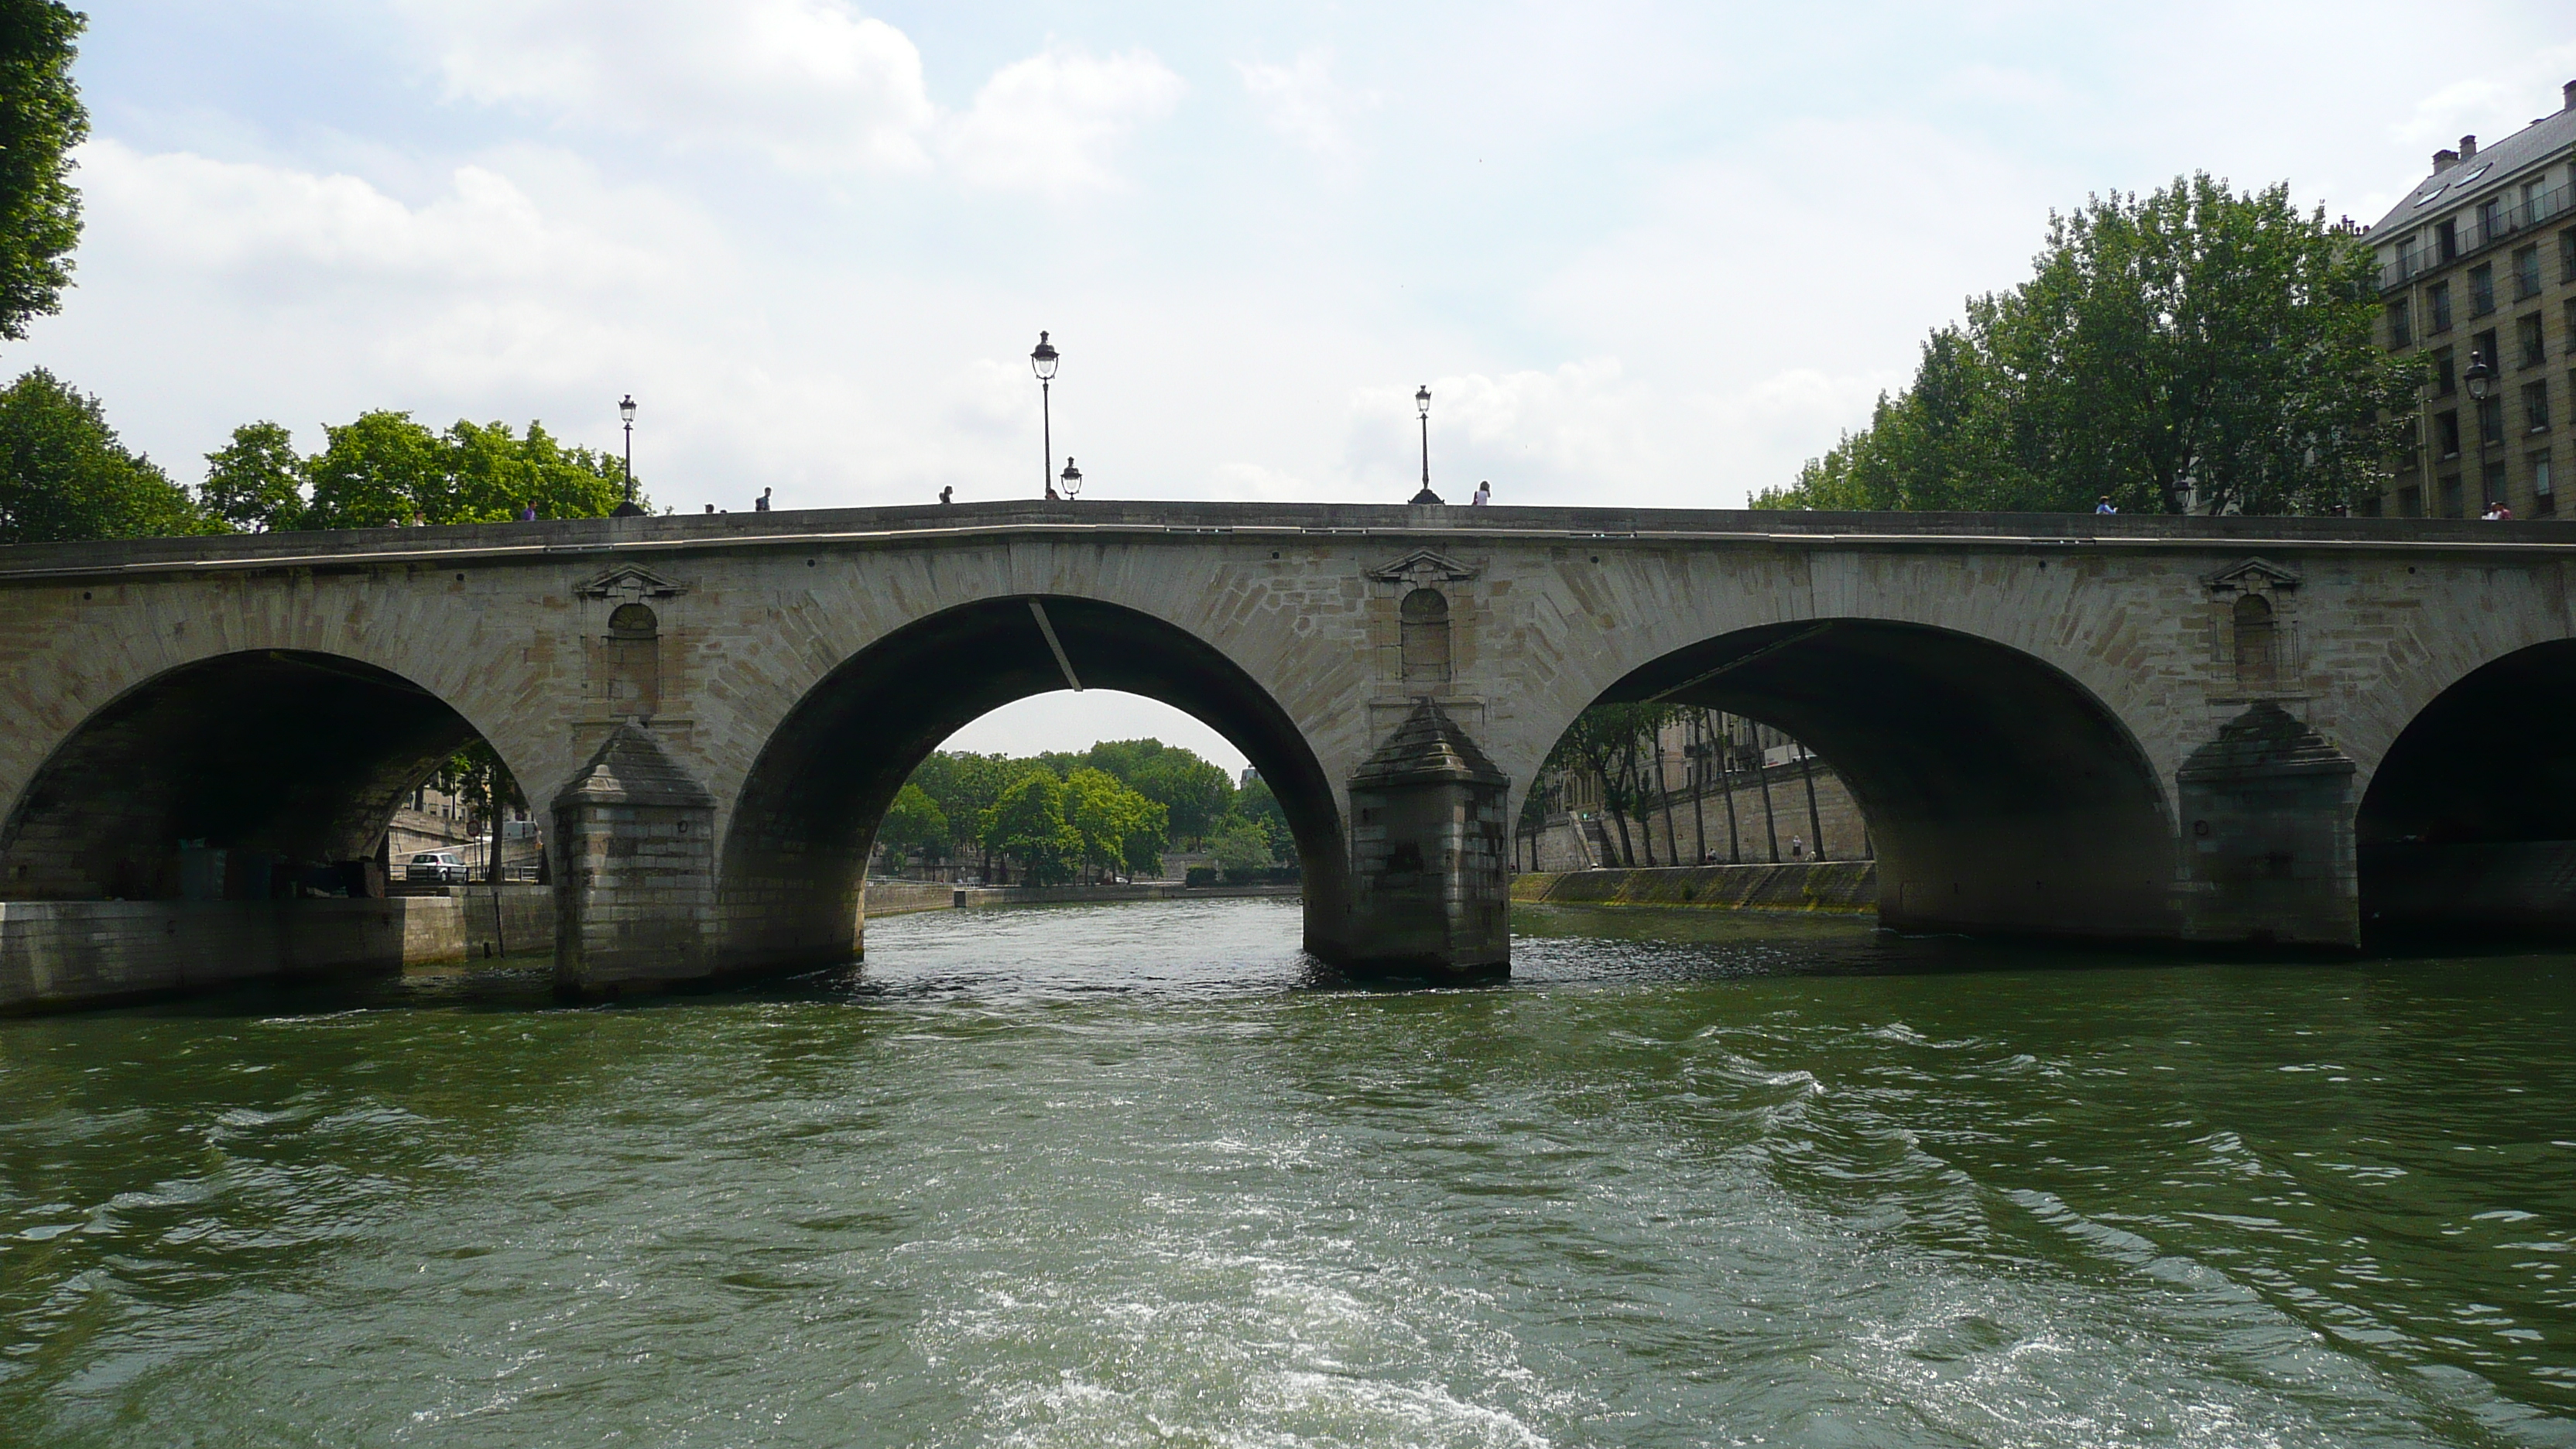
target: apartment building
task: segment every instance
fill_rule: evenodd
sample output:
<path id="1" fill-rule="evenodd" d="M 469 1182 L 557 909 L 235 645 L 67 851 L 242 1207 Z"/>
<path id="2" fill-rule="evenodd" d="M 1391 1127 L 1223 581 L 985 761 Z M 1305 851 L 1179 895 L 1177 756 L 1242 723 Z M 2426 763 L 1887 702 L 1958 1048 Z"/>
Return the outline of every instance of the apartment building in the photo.
<path id="1" fill-rule="evenodd" d="M 2472 135 L 2433 155 L 2433 170 L 2366 234 L 2378 257 L 2383 305 L 2381 339 L 2393 352 L 2428 356 L 2434 369 L 2382 494 L 2363 503 L 2362 512 L 2398 516 L 2475 517 L 2492 501 L 2507 504 L 2518 518 L 2555 517 L 2575 459 L 2569 437 L 2576 432 L 2576 80 L 2564 87 L 2561 108 L 2486 149 Z"/>

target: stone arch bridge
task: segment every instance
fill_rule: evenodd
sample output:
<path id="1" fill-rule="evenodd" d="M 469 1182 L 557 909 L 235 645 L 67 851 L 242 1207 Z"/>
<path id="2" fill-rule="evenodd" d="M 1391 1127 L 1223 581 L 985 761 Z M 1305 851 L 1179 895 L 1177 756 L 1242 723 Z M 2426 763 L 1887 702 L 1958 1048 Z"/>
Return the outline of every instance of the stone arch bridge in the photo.
<path id="1" fill-rule="evenodd" d="M 1357 971 L 1493 972 L 1507 965 L 1508 824 L 1552 742 L 1595 701 L 1665 699 L 1756 717 L 1809 742 L 1841 772 L 1872 822 L 1885 924 L 1905 929 L 2355 947 L 2367 922 L 2565 929 L 2576 862 L 2576 627 L 2568 600 L 2576 532 L 2550 524 L 1083 502 L 601 520 L 22 547 L 0 551 L 0 872 L 9 901 L 168 897 L 182 839 L 319 863 L 372 856 L 396 802 L 461 742 L 486 740 L 554 823 L 550 843 L 562 980 L 586 991 L 809 968 L 858 954 L 863 865 L 878 817 L 914 764 L 958 726 L 1007 701 L 1076 684 L 1158 697 L 1224 731 L 1275 785 L 1305 865 L 1308 948 Z"/>

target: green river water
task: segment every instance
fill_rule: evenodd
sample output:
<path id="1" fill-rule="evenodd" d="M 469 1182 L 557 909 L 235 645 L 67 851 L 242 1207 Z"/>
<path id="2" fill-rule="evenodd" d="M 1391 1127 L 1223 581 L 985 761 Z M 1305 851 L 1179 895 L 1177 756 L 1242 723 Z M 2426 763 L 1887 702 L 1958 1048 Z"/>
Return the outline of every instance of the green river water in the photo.
<path id="1" fill-rule="evenodd" d="M 1482 990 L 1353 990 L 1299 955 L 1295 903 L 1253 900 L 920 915 L 873 923 L 865 972 L 749 993 L 575 1010 L 549 1003 L 543 964 L 0 1023 L 0 1445 L 2576 1445 L 2576 958 L 2559 955 L 2220 965 L 1895 939 L 1842 923 L 1524 911 L 1512 983 Z"/>

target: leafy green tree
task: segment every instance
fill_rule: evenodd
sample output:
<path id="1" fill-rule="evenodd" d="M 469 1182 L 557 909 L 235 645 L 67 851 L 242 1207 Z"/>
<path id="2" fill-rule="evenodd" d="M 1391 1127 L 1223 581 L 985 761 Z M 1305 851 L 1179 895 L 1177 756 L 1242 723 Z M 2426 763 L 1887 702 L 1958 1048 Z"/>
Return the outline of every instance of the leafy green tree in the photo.
<path id="1" fill-rule="evenodd" d="M 1256 824 L 1240 817 L 1230 817 L 1207 844 L 1225 878 L 1238 883 L 1272 865 L 1275 859 L 1268 838 Z"/>
<path id="2" fill-rule="evenodd" d="M 1586 772 L 1601 782 L 1604 808 L 1615 825 L 1621 864 L 1634 867 L 1638 862 L 1627 822 L 1649 798 L 1655 743 L 1665 725 L 1683 714 L 1683 707 L 1656 703 L 1594 705 L 1578 716 L 1550 752 L 1541 771 Z M 1645 832 L 1649 865 L 1653 863 L 1652 829 Z"/>
<path id="3" fill-rule="evenodd" d="M 925 759 L 908 781 L 922 789 L 949 821 L 951 854 L 981 848 L 980 819 L 999 797 L 1002 790 L 1016 775 L 1020 764 L 999 755 L 981 755 L 968 752 L 937 752 Z"/>
<path id="4" fill-rule="evenodd" d="M 1268 840 L 1273 858 L 1281 860 L 1293 859 L 1296 853 L 1294 838 L 1284 811 L 1266 781 L 1257 776 L 1234 793 L 1231 814 L 1258 827 Z"/>
<path id="5" fill-rule="evenodd" d="M 917 784 L 907 782 L 890 805 L 878 830 L 878 839 L 896 850 L 929 859 L 943 858 L 952 852 L 951 822 L 933 798 Z"/>
<path id="6" fill-rule="evenodd" d="M 71 74 L 77 39 L 87 19 L 57 0 L 0 0 L 0 338 L 24 339 L 30 318 L 59 310 L 61 290 L 70 283 L 70 255 L 81 234 L 80 196 L 70 181 L 71 151 L 88 135 L 88 118 Z"/>
<path id="7" fill-rule="evenodd" d="M 1122 865 L 1132 874 L 1159 872 L 1168 816 L 1165 807 L 1130 789 L 1105 771 L 1084 767 L 1070 772 L 1065 781 L 1067 819 L 1081 841 L 1081 855 L 1086 865 Z"/>
<path id="8" fill-rule="evenodd" d="M 448 521 L 446 469 L 439 436 L 403 412 L 379 410 L 366 413 L 348 425 L 325 426 L 326 447 L 306 464 L 313 488 L 307 526 L 328 529 L 398 526 L 420 516 L 433 523 Z"/>
<path id="9" fill-rule="evenodd" d="M 1913 388 L 1878 404 L 1869 427 L 1805 466 L 1796 485 L 1757 496 L 1755 507 L 2087 511 L 2104 495 L 2129 512 L 2321 512 L 2373 491 L 2394 440 L 2391 427 L 2423 380 L 2421 360 L 2391 358 L 2373 341 L 2378 305 L 2373 257 L 2348 229 L 2290 205 L 2286 184 L 2242 195 L 2199 173 L 2149 194 L 2094 197 L 2072 215 L 2054 215 L 2031 279 L 2012 291 L 1970 300 L 1964 325 L 1940 328 L 1925 345 Z"/>
<path id="10" fill-rule="evenodd" d="M 585 448 L 565 449 L 535 421 L 519 436 L 504 421 L 478 425 L 460 420 L 443 435 L 449 481 L 441 515 L 434 522 L 491 522 L 516 518 L 523 506 L 533 505 L 544 518 L 602 517 L 610 513 L 623 498 L 623 468 L 616 456 Z"/>
<path id="11" fill-rule="evenodd" d="M 612 456 L 588 448 L 565 448 L 534 421 L 523 436 L 503 422 L 476 424 L 461 420 L 439 434 L 402 412 L 378 410 L 364 414 L 348 425 L 325 428 L 326 448 L 303 465 L 313 488 L 306 526 L 321 528 L 381 527 L 407 523 L 416 516 L 431 525 L 508 521 L 532 504 L 542 518 L 606 516 L 623 498 L 622 469 Z"/>
<path id="12" fill-rule="evenodd" d="M 1071 878 L 1070 864 L 1082 855 L 1083 839 L 1066 817 L 1066 785 L 1049 770 L 1033 765 L 1011 781 L 979 819 L 979 841 L 990 853 L 1020 862 L 1025 883 L 1036 885 L 1061 883 Z"/>
<path id="13" fill-rule="evenodd" d="M 0 394 L 0 544 L 125 537 L 187 535 L 222 531 L 149 458 L 127 451 L 107 422 L 97 398 L 69 388 L 42 368 L 25 373 Z"/>
<path id="14" fill-rule="evenodd" d="M 1171 836 L 1188 842 L 1203 839 L 1226 813 L 1235 792 L 1227 771 L 1183 747 L 1166 745 L 1155 739 L 1095 743 L 1087 758 L 1088 765 L 1111 774 L 1132 789 L 1166 808 Z"/>
<path id="15" fill-rule="evenodd" d="M 305 464 L 294 449 L 289 431 L 275 422 L 263 421 L 237 426 L 227 447 L 205 455 L 209 470 L 199 489 L 199 503 L 206 513 L 244 531 L 267 532 L 303 527 L 307 509 L 301 490 Z"/>

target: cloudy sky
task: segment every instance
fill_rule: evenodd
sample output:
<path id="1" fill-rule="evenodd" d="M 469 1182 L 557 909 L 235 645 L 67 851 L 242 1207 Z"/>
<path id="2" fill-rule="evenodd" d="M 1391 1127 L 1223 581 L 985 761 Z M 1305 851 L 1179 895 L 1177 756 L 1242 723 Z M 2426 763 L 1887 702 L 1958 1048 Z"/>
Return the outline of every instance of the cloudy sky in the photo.
<path id="1" fill-rule="evenodd" d="M 739 507 L 766 485 L 789 507 L 1034 494 L 1042 463 L 1029 350 L 1044 327 L 1063 351 L 1055 439 L 1105 497 L 1398 500 L 1419 464 L 1410 393 L 1430 384 L 1434 481 L 1458 493 L 1489 477 L 1499 501 L 1729 506 L 1788 477 L 1910 373 L 1918 339 L 1970 294 L 2019 280 L 2052 208 L 2201 169 L 2364 219 L 2378 215 L 2463 131 L 2498 138 L 2555 106 L 2576 62 L 2564 1 L 2445 6 L 2432 45 L 2423 7 L 2368 3 L 1816 5 L 854 4 L 836 0 L 127 0 L 93 5 L 79 70 L 96 131 L 80 158 L 89 224 L 68 306 L 7 352 L 100 394 L 124 436 L 192 483 L 234 424 L 268 417 L 318 445 L 321 424 L 392 406 L 432 421 L 540 418 L 569 440 L 611 445 L 619 394 L 638 398 L 637 472 L 658 503 Z"/>

